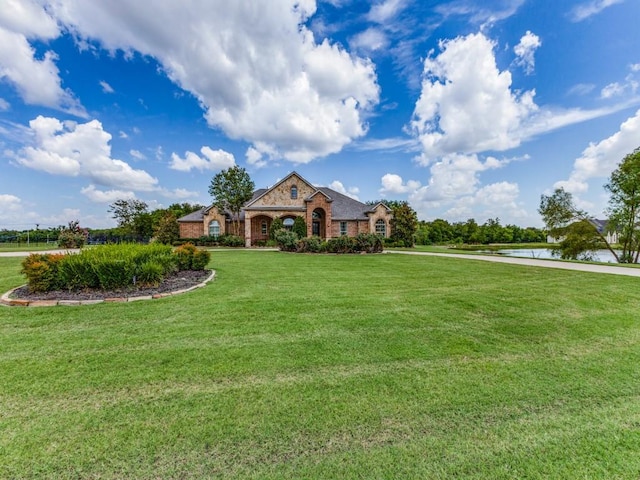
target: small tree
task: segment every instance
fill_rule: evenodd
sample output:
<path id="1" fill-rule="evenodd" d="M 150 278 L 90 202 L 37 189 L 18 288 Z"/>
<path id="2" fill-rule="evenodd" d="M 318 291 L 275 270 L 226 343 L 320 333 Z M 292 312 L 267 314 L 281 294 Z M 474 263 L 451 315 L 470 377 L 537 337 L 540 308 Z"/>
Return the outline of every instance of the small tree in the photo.
<path id="1" fill-rule="evenodd" d="M 305 221 L 303 217 L 299 216 L 298 216 L 294 219 L 294 223 L 292 227 L 292 231 L 297 234 L 298 238 L 302 239 L 306 237 L 307 235 L 307 226 Z"/>
<path id="2" fill-rule="evenodd" d="M 232 213 L 232 218 L 235 234 L 239 234 L 240 214 L 242 207 L 252 198 L 253 192 L 255 186 L 249 175 L 244 168 L 233 166 L 216 174 L 212 179 L 209 189 L 209 193 L 213 198 L 213 205 L 217 207 L 220 212 L 228 211 Z"/>
<path id="3" fill-rule="evenodd" d="M 284 225 L 283 220 L 279 217 L 277 217 L 272 221 L 269 232 L 269 236 L 270 240 L 276 240 L 276 236 L 279 231 L 284 229 Z"/>
<path id="4" fill-rule="evenodd" d="M 410 206 L 407 202 L 403 202 L 393 208 L 393 217 L 391 221 L 391 237 L 392 241 L 401 243 L 406 247 L 414 247 L 414 236 L 417 230 L 418 224 L 417 214 Z"/>
<path id="5" fill-rule="evenodd" d="M 81 248 L 85 244 L 87 236 L 87 232 L 79 227 L 79 221 L 70 221 L 68 226 L 62 229 L 58 237 L 58 245 L 62 248 Z"/>
<path id="6" fill-rule="evenodd" d="M 170 211 L 166 211 L 159 220 L 154 230 L 155 237 L 158 242 L 165 244 L 170 244 L 179 239 L 179 225 L 176 216 Z"/>

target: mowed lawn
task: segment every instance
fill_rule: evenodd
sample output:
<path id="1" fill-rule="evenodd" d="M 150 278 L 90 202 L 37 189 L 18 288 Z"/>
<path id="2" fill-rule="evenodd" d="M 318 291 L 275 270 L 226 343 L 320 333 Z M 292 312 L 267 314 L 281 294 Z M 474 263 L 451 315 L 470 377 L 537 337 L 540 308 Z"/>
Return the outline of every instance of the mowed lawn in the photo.
<path id="1" fill-rule="evenodd" d="M 206 478 L 547 479 L 640 479 L 640 282 L 637 278 L 495 264 L 475 260 L 393 255 L 318 256 L 249 251 L 213 251 L 211 265 L 217 272 L 216 280 L 203 289 L 163 300 L 77 307 L 0 308 L 0 478 Z M 0 258 L 0 293 L 23 283 L 18 258 Z"/>

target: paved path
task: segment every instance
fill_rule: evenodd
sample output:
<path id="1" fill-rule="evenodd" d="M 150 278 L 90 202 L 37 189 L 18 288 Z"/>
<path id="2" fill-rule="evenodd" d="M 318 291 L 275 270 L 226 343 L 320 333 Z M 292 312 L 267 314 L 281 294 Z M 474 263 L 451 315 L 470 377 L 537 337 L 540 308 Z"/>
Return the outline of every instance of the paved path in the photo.
<path id="1" fill-rule="evenodd" d="M 30 255 L 32 253 L 43 253 L 41 254 L 49 253 L 56 254 L 63 253 L 77 253 L 81 250 L 77 249 L 66 249 L 68 250 L 60 249 L 55 250 L 31 251 L 20 251 L 4 252 L 0 252 L 0 257 L 22 257 Z"/>
<path id="2" fill-rule="evenodd" d="M 614 265 L 594 264 L 568 262 L 528 258 L 511 257 L 499 255 L 477 255 L 461 254 L 408 251 L 395 251 L 389 250 L 385 253 L 395 254 L 435 256 L 471 260 L 486 261 L 511 264 L 578 271 L 640 277 L 640 268 L 627 267 Z"/>

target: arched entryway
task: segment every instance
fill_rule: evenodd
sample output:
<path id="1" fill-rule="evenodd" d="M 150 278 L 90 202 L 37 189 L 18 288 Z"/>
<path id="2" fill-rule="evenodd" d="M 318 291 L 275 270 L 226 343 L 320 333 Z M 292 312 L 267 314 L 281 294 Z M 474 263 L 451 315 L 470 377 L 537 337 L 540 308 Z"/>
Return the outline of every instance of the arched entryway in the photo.
<path id="1" fill-rule="evenodd" d="M 326 214 L 323 208 L 316 208 L 312 214 L 312 235 L 317 236 L 321 238 L 326 238 Z"/>
<path id="2" fill-rule="evenodd" d="M 266 243 L 269 239 L 269 232 L 271 225 L 272 219 L 265 215 L 259 215 L 251 219 L 251 242 L 253 245 L 264 242 Z"/>

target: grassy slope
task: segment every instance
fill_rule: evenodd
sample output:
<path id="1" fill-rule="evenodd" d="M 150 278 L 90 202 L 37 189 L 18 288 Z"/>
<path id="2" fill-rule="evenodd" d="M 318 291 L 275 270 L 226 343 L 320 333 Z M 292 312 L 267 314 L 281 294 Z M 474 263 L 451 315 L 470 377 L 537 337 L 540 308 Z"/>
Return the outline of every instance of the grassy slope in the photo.
<path id="1" fill-rule="evenodd" d="M 204 478 L 638 478 L 640 471 L 640 291 L 634 278 L 529 268 L 454 259 L 392 255 L 364 256 L 309 256 L 262 252 L 220 252 L 212 254 L 217 281 L 198 291 L 165 300 L 124 304 L 30 309 L 0 308 L 0 478 L 42 477 L 69 478 Z M 0 257 L 0 292 L 20 284 L 19 259 Z"/>

